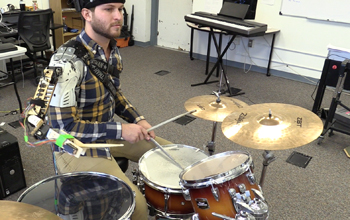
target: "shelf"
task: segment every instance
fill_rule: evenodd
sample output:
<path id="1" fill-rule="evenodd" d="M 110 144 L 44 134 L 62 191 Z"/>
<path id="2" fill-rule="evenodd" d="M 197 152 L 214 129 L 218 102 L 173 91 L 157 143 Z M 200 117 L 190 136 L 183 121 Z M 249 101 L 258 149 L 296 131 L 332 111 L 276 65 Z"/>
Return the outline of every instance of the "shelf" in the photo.
<path id="1" fill-rule="evenodd" d="M 77 12 L 70 2 L 72 2 L 73 1 L 61 0 L 49 0 L 49 7 L 57 13 L 54 13 L 54 22 L 60 25 L 57 26 L 63 25 L 63 21 L 62 17 L 64 16 L 66 17 L 65 22 L 68 27 L 80 30 L 76 33 L 70 33 L 72 32 L 63 33 L 63 28 L 58 28 L 54 30 L 55 32 L 56 40 L 55 38 L 56 46 L 57 48 L 63 44 L 68 40 L 73 37 L 79 35 L 84 25 L 79 12 Z"/>
<path id="2" fill-rule="evenodd" d="M 62 8 L 62 13 L 73 12 L 77 12 L 75 8 Z"/>

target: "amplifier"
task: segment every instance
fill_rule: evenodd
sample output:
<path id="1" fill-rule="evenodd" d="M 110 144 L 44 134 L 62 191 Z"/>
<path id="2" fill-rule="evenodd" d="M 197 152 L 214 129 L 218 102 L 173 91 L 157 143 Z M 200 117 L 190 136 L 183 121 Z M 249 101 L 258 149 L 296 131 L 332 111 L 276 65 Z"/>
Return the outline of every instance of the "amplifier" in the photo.
<path id="1" fill-rule="evenodd" d="M 18 143 L 16 138 L 5 130 L 0 128 L 0 200 L 26 187 L 26 185 L 24 173 Z"/>

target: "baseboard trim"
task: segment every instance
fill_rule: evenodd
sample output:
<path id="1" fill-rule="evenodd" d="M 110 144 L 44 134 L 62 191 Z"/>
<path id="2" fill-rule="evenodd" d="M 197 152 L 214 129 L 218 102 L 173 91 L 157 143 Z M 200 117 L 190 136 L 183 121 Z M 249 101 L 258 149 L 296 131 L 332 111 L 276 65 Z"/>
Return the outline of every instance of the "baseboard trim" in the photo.
<path id="1" fill-rule="evenodd" d="M 309 77 L 303 76 L 283 71 L 276 70 L 270 69 L 270 75 L 271 75 L 292 80 L 301 82 L 309 84 L 316 85 L 319 80 L 320 79 Z M 242 69 L 244 69 L 244 63 L 224 59 L 223 61 L 225 65 Z M 250 70 L 253 71 L 261 73 L 266 74 L 267 70 L 267 68 L 257 66 L 253 65 Z M 207 57 L 208 56 L 200 54 L 194 53 L 193 54 L 193 58 L 206 61 Z M 216 62 L 217 58 L 213 57 L 209 57 L 209 62 L 214 63 Z"/>

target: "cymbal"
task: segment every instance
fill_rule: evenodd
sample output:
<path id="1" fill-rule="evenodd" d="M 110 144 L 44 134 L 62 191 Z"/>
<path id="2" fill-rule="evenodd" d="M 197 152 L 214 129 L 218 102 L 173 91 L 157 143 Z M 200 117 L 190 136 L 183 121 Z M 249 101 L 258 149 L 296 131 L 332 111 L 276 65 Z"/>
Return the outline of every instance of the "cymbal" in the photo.
<path id="1" fill-rule="evenodd" d="M 51 220 L 62 220 L 62 219 L 53 213 L 40 207 L 25 203 L 12 201 L 7 201 L 3 200 L 1 201 L 0 202 L 0 220 L 36 220 L 40 219 Z"/>
<path id="2" fill-rule="evenodd" d="M 280 150 L 294 148 L 305 145 L 318 138 L 323 130 L 323 124 L 321 120 L 317 115 L 310 111 L 301 107 L 287 104 L 275 103 L 268 103 L 266 104 L 259 104 L 251 105 L 231 114 L 225 118 L 222 124 L 222 130 L 225 136 L 233 142 L 246 147 L 264 150 Z M 268 114 L 271 109 L 271 115 Z"/>
<path id="3" fill-rule="evenodd" d="M 229 97 L 220 97 L 221 102 L 217 103 L 217 97 L 213 95 L 202 95 L 204 96 L 199 96 L 191 98 L 185 102 L 185 109 L 188 111 L 197 110 L 191 115 L 204 119 L 217 122 L 222 122 L 226 116 L 232 113 L 241 109 L 245 106 L 249 106 L 245 102 Z"/>

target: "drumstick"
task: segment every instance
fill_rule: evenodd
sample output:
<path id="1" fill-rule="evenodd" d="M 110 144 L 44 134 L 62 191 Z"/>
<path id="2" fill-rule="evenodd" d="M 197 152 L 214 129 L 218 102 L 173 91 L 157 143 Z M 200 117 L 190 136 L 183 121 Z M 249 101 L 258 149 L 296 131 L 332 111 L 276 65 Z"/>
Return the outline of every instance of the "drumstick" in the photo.
<path id="1" fill-rule="evenodd" d="M 157 128 L 170 122 L 174 121 L 179 118 L 188 114 L 190 114 L 197 111 L 198 110 L 194 110 L 187 112 L 174 117 L 158 124 L 159 125 L 156 125 L 148 129 L 147 128 L 147 132 L 151 131 Z"/>
<path id="2" fill-rule="evenodd" d="M 89 144 L 84 144 L 80 147 L 94 148 L 98 148 L 113 147 L 122 147 L 125 145 L 123 144 L 116 144 L 100 143 L 91 143 Z"/>
<path id="3" fill-rule="evenodd" d="M 176 162 L 174 158 L 168 154 L 162 146 L 156 141 L 152 138 L 149 139 L 164 153 L 169 159 L 171 159 L 172 162 L 180 168 L 181 168 L 182 171 L 184 169 L 180 164 Z"/>

